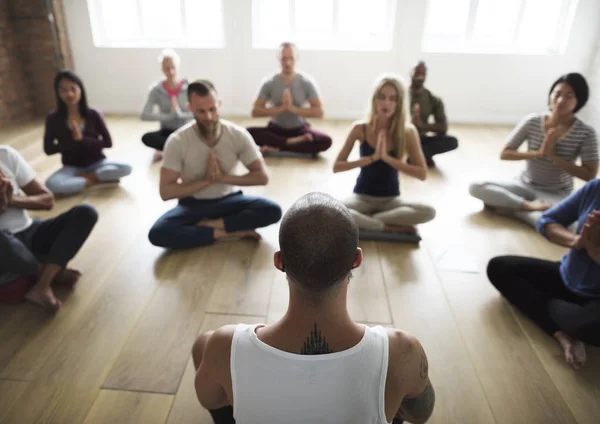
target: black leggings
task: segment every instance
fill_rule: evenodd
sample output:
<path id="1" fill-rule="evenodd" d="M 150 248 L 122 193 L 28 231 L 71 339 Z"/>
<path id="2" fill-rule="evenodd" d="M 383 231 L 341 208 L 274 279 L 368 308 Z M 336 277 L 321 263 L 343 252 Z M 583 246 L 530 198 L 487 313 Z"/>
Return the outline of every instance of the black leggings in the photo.
<path id="1" fill-rule="evenodd" d="M 560 273 L 560 262 L 554 262 L 538 259 L 514 256 L 502 256 L 491 259 L 487 268 L 487 274 L 490 281 L 502 294 L 506 299 L 551 336 L 558 331 L 563 331 L 571 337 L 590 345 L 600 346 L 600 298 L 590 298 L 581 296 L 572 292 L 565 286 Z"/>
<path id="2" fill-rule="evenodd" d="M 455 137 L 447 135 L 437 135 L 431 136 L 421 135 L 421 144 L 424 155 L 427 160 L 431 159 L 434 155 L 443 153 L 451 151 L 457 149 L 458 145 L 458 141 Z"/>
<path id="3" fill-rule="evenodd" d="M 147 146 L 156 150 L 163 151 L 166 142 L 168 138 L 175 130 L 167 129 L 160 129 L 162 130 L 147 133 L 142 136 L 142 142 Z"/>
<path id="4" fill-rule="evenodd" d="M 36 220 L 26 229 L 15 234 L 5 231 L 0 231 L 0 279 L 4 284 L 9 276 L 16 278 L 36 275 L 39 264 L 53 264 L 64 268 L 80 249 L 88 237 L 99 218 L 96 211 L 92 206 L 81 204 L 60 215 L 43 221 Z"/>

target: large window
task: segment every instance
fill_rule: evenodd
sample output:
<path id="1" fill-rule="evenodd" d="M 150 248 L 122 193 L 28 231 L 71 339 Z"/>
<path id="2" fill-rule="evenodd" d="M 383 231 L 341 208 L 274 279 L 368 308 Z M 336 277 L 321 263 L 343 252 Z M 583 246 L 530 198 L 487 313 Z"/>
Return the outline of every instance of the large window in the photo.
<path id="1" fill-rule="evenodd" d="M 424 51 L 435 52 L 515 53 L 551 54 L 564 52 L 570 31 L 578 0 L 429 0 L 423 45 Z"/>
<path id="2" fill-rule="evenodd" d="M 396 10 L 396 0 L 252 0 L 252 42 L 254 48 L 274 48 L 284 41 L 293 41 L 302 49 L 332 50 L 377 50 L 384 51 L 392 49 L 393 32 Z"/>
<path id="3" fill-rule="evenodd" d="M 222 0 L 88 0 L 88 5 L 95 45 L 99 47 L 132 47 L 221 48 L 225 46 L 222 6 Z"/>

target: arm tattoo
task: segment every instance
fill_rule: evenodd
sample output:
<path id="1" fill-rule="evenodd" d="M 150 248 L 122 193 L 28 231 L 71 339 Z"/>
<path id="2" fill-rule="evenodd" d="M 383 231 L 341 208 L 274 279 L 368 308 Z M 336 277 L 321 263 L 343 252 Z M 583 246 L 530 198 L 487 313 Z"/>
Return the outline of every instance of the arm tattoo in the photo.
<path id="1" fill-rule="evenodd" d="M 325 337 L 322 337 L 321 333 L 318 329 L 315 322 L 314 329 L 307 338 L 301 351 L 301 355 L 316 355 L 332 353 L 327 342 Z"/>
<path id="2" fill-rule="evenodd" d="M 435 402 L 435 392 L 430 382 L 429 381 L 426 387 L 422 394 L 415 398 L 405 398 L 402 403 L 400 408 L 395 417 L 412 423 L 425 423 L 432 414 Z"/>
<path id="3" fill-rule="evenodd" d="M 428 363 L 427 358 L 424 351 L 422 349 L 421 358 L 420 376 L 422 380 L 426 380 L 428 377 Z"/>

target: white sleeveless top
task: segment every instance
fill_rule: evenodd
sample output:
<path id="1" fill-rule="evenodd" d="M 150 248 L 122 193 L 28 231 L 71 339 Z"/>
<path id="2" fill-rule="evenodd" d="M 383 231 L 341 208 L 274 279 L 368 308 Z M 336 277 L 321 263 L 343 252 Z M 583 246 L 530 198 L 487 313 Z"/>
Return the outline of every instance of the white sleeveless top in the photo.
<path id="1" fill-rule="evenodd" d="M 233 393 L 234 415 L 237 424 L 320 423 L 387 424 L 384 407 L 385 387 L 388 365 L 388 339 L 387 330 L 380 326 L 366 327 L 362 340 L 350 349 L 329 354 L 315 355 L 304 355 L 285 352 L 270 346 L 258 339 L 255 330 L 259 325 L 238 324 L 233 337 L 230 361 Z"/>

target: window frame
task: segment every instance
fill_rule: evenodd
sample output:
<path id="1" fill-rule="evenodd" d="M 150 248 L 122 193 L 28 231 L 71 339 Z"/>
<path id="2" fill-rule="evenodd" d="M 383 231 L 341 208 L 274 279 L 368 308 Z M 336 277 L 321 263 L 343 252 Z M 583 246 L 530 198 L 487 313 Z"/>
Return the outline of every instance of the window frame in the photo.
<path id="1" fill-rule="evenodd" d="M 203 43 L 189 37 L 187 29 L 186 8 L 186 0 L 163 0 L 163 1 L 172 3 L 176 1 L 180 2 L 180 21 L 182 37 L 170 39 L 161 39 L 149 37 L 145 34 L 144 25 L 142 19 L 142 0 L 134 0 L 137 8 L 137 19 L 134 24 L 138 26 L 138 36 L 132 39 L 112 40 L 107 37 L 106 26 L 106 20 L 104 14 L 103 0 L 87 0 L 87 3 L 94 45 L 98 48 L 166 48 L 189 49 L 224 49 L 226 46 L 226 39 L 223 0 L 219 0 L 220 16 L 220 39 L 216 42 L 212 41 Z"/>
<path id="2" fill-rule="evenodd" d="M 397 6 L 397 0 L 384 0 L 386 4 L 386 17 L 385 30 L 370 37 L 366 37 L 358 43 L 354 41 L 347 41 L 347 34 L 340 31 L 339 10 L 339 3 L 345 0 L 333 0 L 333 13 L 330 40 L 309 41 L 298 38 L 295 19 L 295 3 L 302 0 L 279 0 L 288 4 L 288 19 L 287 24 L 289 31 L 289 36 L 278 35 L 271 37 L 265 36 L 268 32 L 262 32 L 256 23 L 261 15 L 261 8 L 265 4 L 260 0 L 252 0 L 251 5 L 252 10 L 251 17 L 252 36 L 251 45 L 254 50 L 270 50 L 278 47 L 282 41 L 292 41 L 305 51 L 354 51 L 377 52 L 390 52 L 394 46 Z"/>
<path id="3" fill-rule="evenodd" d="M 560 55 L 565 53 L 573 24 L 575 14 L 579 5 L 579 0 L 562 0 L 561 9 L 559 15 L 559 20 L 554 29 L 551 46 L 547 48 L 525 46 L 519 43 L 518 39 L 522 30 L 522 25 L 525 11 L 529 0 L 522 0 L 518 14 L 517 23 L 509 43 L 503 44 L 495 44 L 478 41 L 474 36 L 477 17 L 477 10 L 480 0 L 470 0 L 470 4 L 466 27 L 462 34 L 454 37 L 428 34 L 427 21 L 430 11 L 431 3 L 427 7 L 422 43 L 422 51 L 426 53 L 461 53 L 496 54 Z M 440 42 L 442 38 L 451 38 L 453 41 Z"/>

